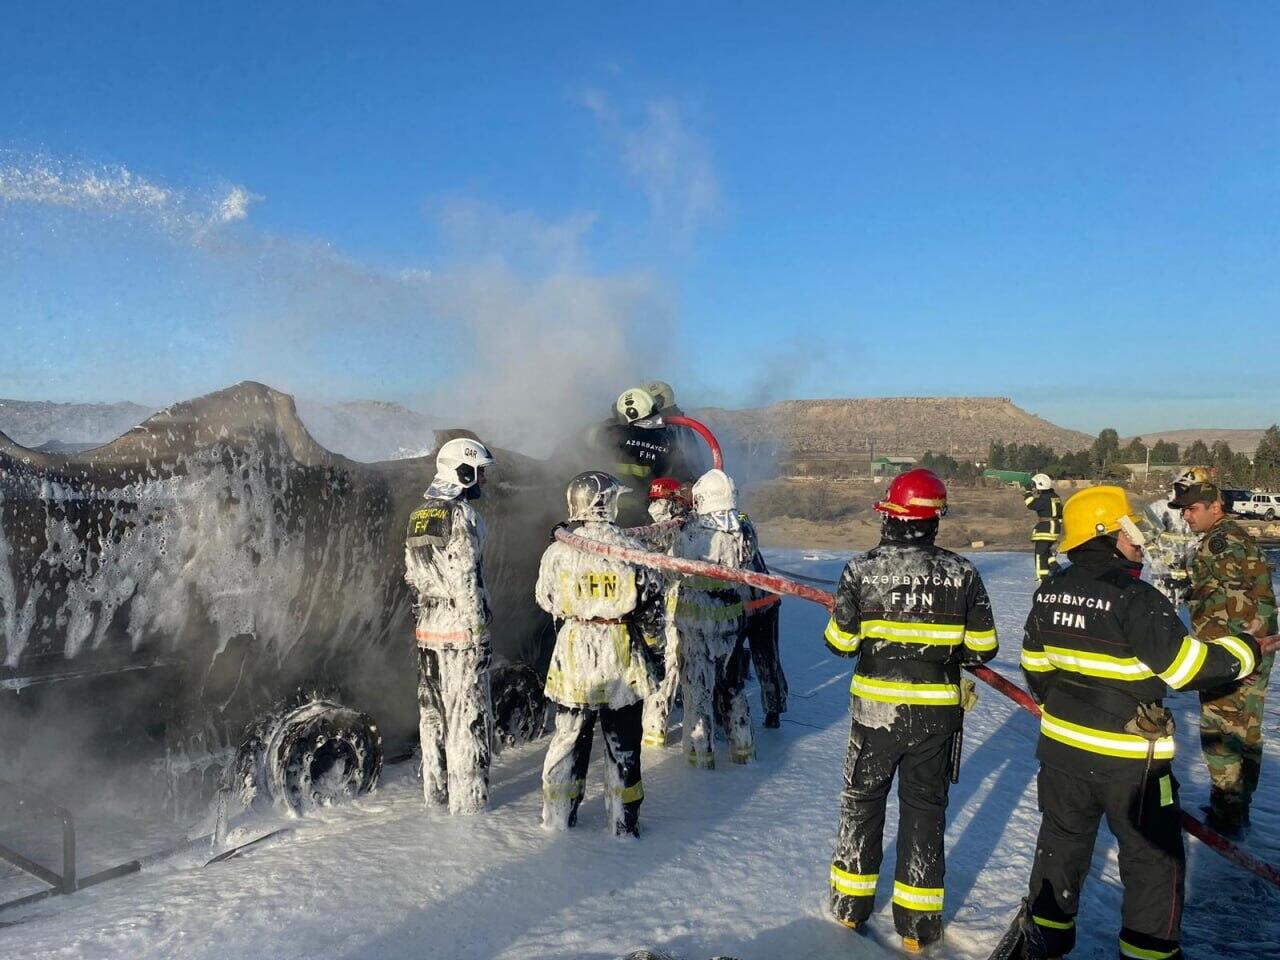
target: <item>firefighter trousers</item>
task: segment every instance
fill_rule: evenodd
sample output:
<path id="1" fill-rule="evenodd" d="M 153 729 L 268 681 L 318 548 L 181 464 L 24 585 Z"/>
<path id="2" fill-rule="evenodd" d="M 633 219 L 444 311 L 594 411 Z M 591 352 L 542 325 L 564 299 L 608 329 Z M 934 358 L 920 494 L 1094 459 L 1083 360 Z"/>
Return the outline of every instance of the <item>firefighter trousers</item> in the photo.
<path id="1" fill-rule="evenodd" d="M 832 861 L 830 897 L 832 914 L 841 922 L 863 922 L 874 912 L 877 882 L 883 854 L 882 843 L 887 795 L 896 773 L 898 779 L 899 819 L 893 903 L 894 924 L 899 934 L 927 943 L 940 938 L 942 927 L 944 860 L 943 840 L 949 785 L 950 750 L 954 728 L 910 738 L 891 728 L 867 727 L 853 720 L 845 764 L 838 837 Z"/>
<path id="2" fill-rule="evenodd" d="M 725 623 L 678 620 L 681 650 L 681 694 L 683 702 L 683 747 L 690 765 L 706 769 L 714 768 L 715 719 L 718 712 L 729 742 L 731 758 L 736 763 L 749 763 L 755 755 L 749 707 L 745 693 L 747 655 L 744 648 L 745 628 L 742 619 Z"/>
<path id="3" fill-rule="evenodd" d="M 1042 816 L 1030 886 L 1032 918 L 1043 936 L 1048 956 L 1063 956 L 1073 948 L 1076 935 L 1075 922 L 1084 880 L 1088 872 L 1099 824 L 1104 815 L 1118 843 L 1118 865 L 1124 888 L 1120 937 L 1120 956 L 1180 960 L 1180 923 L 1183 901 L 1185 854 L 1181 832 L 1178 784 L 1166 762 L 1145 774 L 1142 763 L 1130 778 L 1094 782 L 1042 764 L 1038 777 L 1038 800 Z"/>
<path id="4" fill-rule="evenodd" d="M 418 686 L 419 720 L 424 798 L 429 806 L 446 806 L 452 814 L 478 813 L 487 806 L 493 725 L 489 670 L 491 656 L 487 634 L 482 634 L 480 644 L 461 648 L 419 647 L 419 681 Z"/>
<path id="5" fill-rule="evenodd" d="M 747 619 L 747 642 L 752 663 L 759 681 L 762 708 L 765 713 L 785 713 L 787 708 L 788 684 L 781 665 L 779 647 L 779 618 L 781 603 L 775 602 L 757 612 L 749 613 Z"/>
<path id="6" fill-rule="evenodd" d="M 560 831 L 575 826 L 583 797 L 597 718 L 603 734 L 605 758 L 605 803 L 610 827 L 616 835 L 638 834 L 638 811 L 644 796 L 640 760 L 643 701 L 619 708 L 557 705 L 554 729 L 544 763 L 543 774 L 543 827 Z"/>
<path id="7" fill-rule="evenodd" d="M 1035 573 L 1037 580 L 1042 581 L 1059 567 L 1054 556 L 1056 539 L 1036 539 L 1033 534 L 1033 544 L 1035 560 Z"/>
<path id="8" fill-rule="evenodd" d="M 643 745 L 662 747 L 666 744 L 668 722 L 679 690 L 680 678 L 679 635 L 673 623 L 669 620 L 665 629 L 665 643 L 663 651 L 664 670 L 663 677 L 656 690 L 645 699 L 643 711 Z"/>

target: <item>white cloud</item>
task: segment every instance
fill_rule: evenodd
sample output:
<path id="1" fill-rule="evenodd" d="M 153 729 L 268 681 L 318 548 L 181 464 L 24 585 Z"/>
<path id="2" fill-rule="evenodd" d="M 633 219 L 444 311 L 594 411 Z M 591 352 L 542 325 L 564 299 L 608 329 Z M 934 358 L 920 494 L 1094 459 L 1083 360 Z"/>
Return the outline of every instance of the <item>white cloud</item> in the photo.
<path id="1" fill-rule="evenodd" d="M 604 91 L 589 89 L 579 95 L 580 102 L 594 115 L 604 132 L 619 148 L 624 166 L 644 192 L 654 219 L 675 232 L 678 238 L 686 240 L 718 214 L 721 207 L 721 192 L 709 144 L 688 122 L 679 103 L 669 99 L 653 99 L 644 103 L 638 117 L 628 120 Z"/>
<path id="2" fill-rule="evenodd" d="M 122 166 L 96 168 L 44 158 L 0 160 L 0 202 L 60 208 L 85 214 L 146 220 L 171 231 L 181 231 L 197 235 L 216 226 L 246 219 L 251 205 L 261 198 L 239 185 L 202 193 L 196 193 L 158 184 Z"/>

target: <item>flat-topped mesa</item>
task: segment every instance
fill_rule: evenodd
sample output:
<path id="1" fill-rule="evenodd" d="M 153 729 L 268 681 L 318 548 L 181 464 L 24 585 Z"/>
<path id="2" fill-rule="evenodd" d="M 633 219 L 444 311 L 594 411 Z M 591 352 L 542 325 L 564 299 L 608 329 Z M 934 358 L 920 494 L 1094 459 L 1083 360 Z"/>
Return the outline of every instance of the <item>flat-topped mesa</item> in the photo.
<path id="1" fill-rule="evenodd" d="M 869 447 L 886 454 L 920 455 L 927 450 L 964 456 L 984 456 L 992 441 L 1043 444 L 1061 452 L 1083 449 L 1094 439 L 1079 431 L 1068 430 L 1019 408 L 1008 397 L 878 397 L 872 398 L 792 400 L 757 409 L 700 411 L 714 426 L 729 435 L 769 444 L 779 449 L 839 453 L 849 451 L 866 451 Z"/>

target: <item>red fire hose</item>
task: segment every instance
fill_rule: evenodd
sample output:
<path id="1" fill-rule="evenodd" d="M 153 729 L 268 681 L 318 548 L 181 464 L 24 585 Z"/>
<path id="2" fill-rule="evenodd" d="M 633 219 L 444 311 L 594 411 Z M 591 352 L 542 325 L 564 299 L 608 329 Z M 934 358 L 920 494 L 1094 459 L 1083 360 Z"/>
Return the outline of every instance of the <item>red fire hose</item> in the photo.
<path id="1" fill-rule="evenodd" d="M 723 459 L 720 445 L 712 432 L 706 425 L 699 421 L 683 415 L 660 415 L 650 418 L 646 421 L 638 421 L 637 425 L 650 424 L 655 427 L 666 425 L 672 425 L 688 427 L 698 433 L 708 446 L 712 457 L 713 469 L 723 469 Z"/>
<path id="2" fill-rule="evenodd" d="M 565 529 L 558 529 L 555 534 L 558 539 L 574 548 L 680 574 L 703 576 L 741 583 L 775 593 L 796 596 L 819 604 L 830 611 L 834 605 L 834 595 L 817 588 L 798 583 L 781 576 L 731 568 L 716 564 L 619 547 L 579 537 Z M 1248 853 L 1183 809 L 1180 813 L 1183 829 L 1235 864 L 1280 888 L 1280 870 Z M 1040 709 L 1028 693 L 989 667 L 977 666 L 965 669 L 1035 716 L 1040 716 Z M 680 525 L 681 519 L 645 527 L 628 529 L 627 533 L 658 532 Z"/>

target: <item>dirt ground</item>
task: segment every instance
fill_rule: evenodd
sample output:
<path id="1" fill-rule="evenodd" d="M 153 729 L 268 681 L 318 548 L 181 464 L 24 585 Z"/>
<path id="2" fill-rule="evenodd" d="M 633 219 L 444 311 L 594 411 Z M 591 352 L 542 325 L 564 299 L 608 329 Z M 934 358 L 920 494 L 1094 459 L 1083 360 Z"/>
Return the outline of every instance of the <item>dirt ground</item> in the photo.
<path id="1" fill-rule="evenodd" d="M 862 550 L 875 546 L 879 539 L 880 515 L 873 510 L 873 503 L 883 495 L 885 485 L 863 480 L 780 480 L 754 486 L 746 492 L 742 503 L 755 522 L 764 546 L 781 548 L 798 547 Z M 953 486 L 949 491 L 949 510 L 941 524 L 937 544 L 950 549 L 1031 550 L 1030 533 L 1036 517 L 1024 506 L 1022 491 L 1008 486 L 974 487 Z"/>

